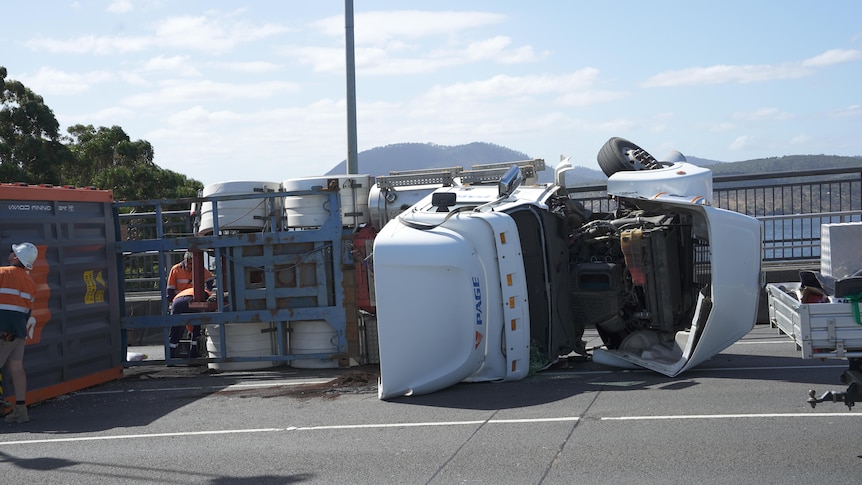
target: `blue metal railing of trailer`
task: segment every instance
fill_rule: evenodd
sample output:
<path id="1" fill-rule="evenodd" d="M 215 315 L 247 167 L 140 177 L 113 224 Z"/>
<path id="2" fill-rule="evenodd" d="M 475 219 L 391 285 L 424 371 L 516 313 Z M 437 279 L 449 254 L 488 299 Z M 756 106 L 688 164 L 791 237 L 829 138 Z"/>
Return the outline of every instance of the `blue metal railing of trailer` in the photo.
<path id="1" fill-rule="evenodd" d="M 316 187 L 306 191 L 260 193 L 179 199 L 118 202 L 113 204 L 117 233 L 116 255 L 120 272 L 121 325 L 125 349 L 129 332 L 161 330 L 165 347 L 166 362 L 170 364 L 168 337 L 170 327 L 192 325 L 213 326 L 270 324 L 268 332 L 274 333 L 273 352 L 259 355 L 232 355 L 224 331 L 217 331 L 219 355 L 200 358 L 196 362 L 285 362 L 300 359 L 336 359 L 348 352 L 345 334 L 346 321 L 342 266 L 353 262 L 344 242 L 345 235 L 341 220 L 339 192 Z M 203 305 L 205 310 L 170 316 L 165 285 L 169 269 L 187 250 L 204 254 L 216 279 L 214 294 L 223 296 Z M 312 196 L 326 201 L 329 216 L 319 227 L 288 228 L 280 202 L 287 197 Z M 158 272 L 157 281 L 144 282 L 150 289 L 160 291 L 162 306 L 158 314 L 134 315 L 126 309 L 128 283 L 125 278 L 135 279 L 142 265 L 149 265 L 150 273 Z M 332 329 L 332 350 L 292 354 L 290 343 L 290 323 L 297 321 L 325 321 Z M 219 209 L 232 201 L 257 201 L 269 208 L 259 230 L 222 230 L 219 226 Z M 200 235 L 189 225 L 196 215 L 189 207 L 199 207 L 208 203 L 212 211 L 212 234 Z M 145 362 L 126 362 L 127 366 Z"/>

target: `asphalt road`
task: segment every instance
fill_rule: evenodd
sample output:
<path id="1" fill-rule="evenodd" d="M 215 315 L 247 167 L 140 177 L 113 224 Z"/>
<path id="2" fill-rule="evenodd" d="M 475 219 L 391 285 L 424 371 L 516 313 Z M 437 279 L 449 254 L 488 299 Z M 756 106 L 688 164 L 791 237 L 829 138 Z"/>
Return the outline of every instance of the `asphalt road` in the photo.
<path id="1" fill-rule="evenodd" d="M 0 424 L 0 476 L 3 483 L 90 484 L 402 484 L 724 483 L 728 484 L 853 483 L 862 481 L 862 405 L 850 411 L 841 403 L 823 403 L 813 409 L 806 403 L 807 391 L 845 390 L 838 379 L 847 362 L 803 360 L 791 340 L 760 324 L 748 336 L 718 356 L 680 377 L 669 378 L 647 371 L 613 370 L 588 362 L 556 367 L 516 383 L 461 384 L 430 395 L 381 402 L 376 395 L 376 367 L 308 371 L 283 367 L 265 371 L 210 374 L 203 368 L 130 367 L 125 378 L 32 407 L 29 424 Z"/>

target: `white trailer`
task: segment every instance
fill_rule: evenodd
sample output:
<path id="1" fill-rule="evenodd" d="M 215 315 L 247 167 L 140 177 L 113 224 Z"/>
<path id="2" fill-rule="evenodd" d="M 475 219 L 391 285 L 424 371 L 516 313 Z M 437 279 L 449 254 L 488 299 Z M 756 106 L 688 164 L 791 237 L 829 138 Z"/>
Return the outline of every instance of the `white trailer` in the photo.
<path id="1" fill-rule="evenodd" d="M 862 223 L 840 223 L 821 225 L 821 272 L 801 272 L 799 282 L 776 283 L 767 285 L 770 323 L 795 341 L 803 359 L 848 359 L 849 368 L 841 376 L 841 382 L 848 385 L 846 391 L 827 391 L 818 397 L 815 390 L 809 390 L 808 402 L 812 407 L 821 402 L 844 402 L 851 410 L 856 402 L 862 401 L 862 317 L 859 312 L 862 299 L 862 253 L 858 248 L 862 238 Z"/>

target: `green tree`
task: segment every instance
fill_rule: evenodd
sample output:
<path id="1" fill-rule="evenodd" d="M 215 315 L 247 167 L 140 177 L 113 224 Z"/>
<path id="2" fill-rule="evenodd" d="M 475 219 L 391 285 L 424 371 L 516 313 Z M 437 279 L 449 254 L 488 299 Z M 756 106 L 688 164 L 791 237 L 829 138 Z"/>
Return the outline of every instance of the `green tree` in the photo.
<path id="1" fill-rule="evenodd" d="M 0 65 L 0 181 L 60 185 L 89 186 L 113 191 L 115 199 L 132 200 L 165 199 L 196 197 L 203 184 L 176 172 L 160 168 L 155 164 L 153 146 L 146 140 L 133 141 L 120 126 L 96 128 L 92 125 L 77 124 L 67 128 L 68 136 L 59 134 L 59 125 L 52 111 L 43 100 L 20 82 L 7 79 L 7 70 Z"/>
<path id="2" fill-rule="evenodd" d="M 76 160 L 75 165 L 64 172 L 65 178 L 74 182 L 75 185 L 90 186 L 112 190 L 116 199 L 122 200 L 170 199 L 197 196 L 199 190 L 203 187 L 201 183 L 176 172 L 160 168 L 153 163 L 154 153 L 152 145 L 144 140 L 132 141 L 122 128 L 118 126 L 95 128 L 91 125 L 76 124 L 67 129 L 69 147 Z"/>
<path id="3" fill-rule="evenodd" d="M 113 189 L 115 200 L 125 200 L 173 199 L 177 198 L 196 197 L 199 190 L 203 188 L 200 182 L 192 180 L 181 174 L 154 166 L 135 165 L 131 167 L 119 166 L 112 167 L 99 173 L 94 180 L 96 187 Z"/>
<path id="4" fill-rule="evenodd" d="M 66 129 L 70 136 L 66 139 L 78 162 L 74 168 L 74 173 L 64 174 L 68 179 L 79 178 L 83 184 L 100 172 L 118 166 L 130 167 L 137 165 L 153 166 L 153 159 L 154 153 L 152 145 L 145 140 L 131 141 L 129 137 L 121 127 L 115 125 L 110 128 L 103 127 L 95 128 L 91 125 L 76 124 Z"/>
<path id="5" fill-rule="evenodd" d="M 72 162 L 74 158 L 66 146 L 62 144 L 59 132 L 59 125 L 52 111 L 44 102 L 43 98 L 35 93 L 18 81 L 7 79 L 7 71 L 5 67 L 0 66 L 0 181 L 54 184 L 60 184 L 62 167 Z"/>

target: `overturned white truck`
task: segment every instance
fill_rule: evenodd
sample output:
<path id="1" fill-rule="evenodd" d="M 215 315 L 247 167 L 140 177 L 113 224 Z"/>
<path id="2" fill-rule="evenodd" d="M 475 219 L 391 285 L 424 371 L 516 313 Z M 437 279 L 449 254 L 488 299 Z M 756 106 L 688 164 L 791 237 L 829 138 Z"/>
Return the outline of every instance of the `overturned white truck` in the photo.
<path id="1" fill-rule="evenodd" d="M 525 184 L 522 170 L 514 166 L 494 185 L 459 181 L 438 189 L 387 223 L 375 238 L 373 255 L 380 363 L 379 398 L 385 399 L 429 393 L 463 381 L 521 380 L 539 365 L 569 354 L 587 352 L 582 338 L 585 328 L 595 328 L 605 345 L 592 351 L 593 361 L 614 366 L 641 366 L 672 377 L 712 357 L 749 332 L 755 323 L 761 279 L 761 232 L 757 219 L 711 206 L 712 184 L 711 171 L 688 163 L 678 152 L 668 161 L 659 161 L 626 139 L 612 138 L 601 149 L 597 160 L 608 177 L 607 194 L 617 202 L 612 213 L 592 213 L 567 195 L 564 175 L 572 166 L 563 160 L 555 169 L 555 184 Z"/>

